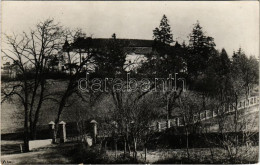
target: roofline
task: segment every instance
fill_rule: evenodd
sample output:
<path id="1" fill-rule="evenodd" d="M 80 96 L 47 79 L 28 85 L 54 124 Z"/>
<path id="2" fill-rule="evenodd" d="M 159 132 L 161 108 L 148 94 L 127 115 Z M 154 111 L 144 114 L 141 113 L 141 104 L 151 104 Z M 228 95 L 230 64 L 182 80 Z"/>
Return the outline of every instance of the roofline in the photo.
<path id="1" fill-rule="evenodd" d="M 134 40 L 147 41 L 155 41 L 152 39 L 140 39 L 126 38 L 117 38 L 115 39 L 124 40 Z M 114 39 L 112 38 L 91 38 L 94 39 Z"/>

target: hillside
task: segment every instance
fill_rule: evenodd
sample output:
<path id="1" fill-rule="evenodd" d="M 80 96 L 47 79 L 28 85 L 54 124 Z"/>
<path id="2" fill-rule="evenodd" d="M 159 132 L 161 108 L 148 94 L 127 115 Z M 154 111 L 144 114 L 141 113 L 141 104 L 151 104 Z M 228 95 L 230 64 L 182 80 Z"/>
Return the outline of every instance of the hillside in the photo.
<path id="1" fill-rule="evenodd" d="M 17 131 L 21 131 L 23 127 L 23 107 L 19 103 L 18 97 L 14 97 L 12 101 L 7 101 L 2 104 L 1 111 L 1 134 L 16 132 Z M 61 120 L 68 122 L 74 122 L 79 120 L 79 118 L 83 118 L 86 120 L 93 118 L 93 114 L 99 113 L 100 109 L 102 111 L 109 108 L 109 104 L 108 106 L 107 103 L 100 103 L 91 108 L 89 107 L 88 103 L 74 97 L 71 97 L 74 104 L 68 107 L 66 107 L 61 116 Z M 54 121 L 57 115 L 58 109 L 58 104 L 50 100 L 46 100 L 43 105 L 40 115 L 39 121 L 38 125 L 47 125 L 50 121 Z M 46 88 L 53 90 L 48 92 L 56 93 L 61 92 L 65 89 L 67 81 L 53 80 L 49 80 L 48 86 L 50 86 Z M 6 85 L 5 82 L 2 82 L 2 86 Z"/>

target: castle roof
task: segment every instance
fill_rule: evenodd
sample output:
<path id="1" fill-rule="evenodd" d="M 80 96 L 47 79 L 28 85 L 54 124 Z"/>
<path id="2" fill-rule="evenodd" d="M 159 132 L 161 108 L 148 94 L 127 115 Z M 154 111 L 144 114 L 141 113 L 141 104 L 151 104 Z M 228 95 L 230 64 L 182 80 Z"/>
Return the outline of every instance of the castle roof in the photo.
<path id="1" fill-rule="evenodd" d="M 154 41 L 152 40 L 134 39 L 116 39 L 117 42 L 124 47 L 124 49 L 127 53 L 144 54 L 148 54 L 152 53 L 152 48 Z M 87 47 L 96 48 L 103 48 L 109 44 L 109 43 L 114 40 L 111 38 L 79 38 L 71 45 L 74 49 L 81 48 L 83 49 Z"/>

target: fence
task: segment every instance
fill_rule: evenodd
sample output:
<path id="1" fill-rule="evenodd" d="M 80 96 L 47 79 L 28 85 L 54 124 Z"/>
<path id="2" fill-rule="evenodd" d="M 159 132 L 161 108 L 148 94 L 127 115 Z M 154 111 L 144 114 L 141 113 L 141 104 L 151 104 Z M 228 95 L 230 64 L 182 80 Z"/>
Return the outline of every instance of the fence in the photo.
<path id="1" fill-rule="evenodd" d="M 243 100 L 239 102 L 237 108 L 235 104 L 227 105 L 223 106 L 222 111 L 216 110 L 206 110 L 202 112 L 197 112 L 199 113 L 194 114 L 193 119 L 194 123 L 196 123 L 200 121 L 205 121 L 203 120 L 211 119 L 216 117 L 222 113 L 230 113 L 235 112 L 236 108 L 238 109 L 236 110 L 240 110 L 252 107 L 253 106 L 258 105 L 260 101 L 258 96 L 253 96 L 255 97 L 251 97 L 248 99 Z M 180 126 L 184 126 L 184 122 L 182 117 L 175 117 L 174 119 L 160 122 L 157 122 L 156 125 L 152 125 L 149 129 L 151 130 L 160 132 L 160 131 L 164 130 L 173 126 L 179 127 Z"/>

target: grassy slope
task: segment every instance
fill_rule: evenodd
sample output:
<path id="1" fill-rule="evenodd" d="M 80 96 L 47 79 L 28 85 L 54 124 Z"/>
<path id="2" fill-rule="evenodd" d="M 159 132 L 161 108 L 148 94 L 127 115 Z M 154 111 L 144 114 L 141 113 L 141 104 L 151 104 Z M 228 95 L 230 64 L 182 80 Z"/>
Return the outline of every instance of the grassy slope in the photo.
<path id="1" fill-rule="evenodd" d="M 104 111 L 109 111 L 113 107 L 113 103 L 110 98 L 104 98 L 99 102 L 92 108 L 89 107 L 88 103 L 82 101 L 73 96 L 73 101 L 75 104 L 65 109 L 60 119 L 66 122 L 74 122 L 81 118 L 86 119 L 84 120 L 95 118 L 95 114 L 101 116 L 105 114 Z M 10 133 L 15 132 L 22 129 L 23 125 L 23 109 L 19 102 L 17 98 L 14 98 L 13 102 L 3 102 L 1 109 L 1 130 L 2 134 L 5 133 Z M 41 112 L 39 120 L 39 125 L 47 125 L 50 121 L 54 121 L 56 117 L 57 113 L 57 109 L 58 107 L 56 103 L 52 101 L 48 100 L 47 102 L 44 102 Z M 64 91 L 67 82 L 65 81 L 53 80 L 49 80 L 49 87 L 47 88 L 52 90 L 47 92 L 59 92 Z M 258 118 L 258 112 L 253 114 Z M 178 113 L 178 110 L 174 110 L 174 113 Z M 5 85 L 3 81 L 3 85 Z M 253 118 L 251 118 L 251 116 L 249 120 Z M 257 123 L 258 125 L 258 120 Z"/>
<path id="2" fill-rule="evenodd" d="M 91 110 L 87 102 L 84 102 L 73 95 L 70 100 L 75 103 L 71 106 L 65 108 L 61 116 L 61 120 L 68 122 L 75 122 L 80 118 L 84 118 L 85 120 L 93 118 L 97 113 L 101 115 L 104 110 L 110 109 L 112 103 L 107 100 L 109 99 L 104 99 L 100 102 L 95 105 Z M 23 128 L 23 107 L 19 103 L 18 98 L 14 98 L 12 102 L 4 102 L 1 106 L 1 134 L 15 132 Z M 58 110 L 58 105 L 54 102 L 49 100 L 44 102 L 41 110 L 39 121 L 39 125 L 47 125 L 50 121 L 54 121 L 56 118 Z M 66 87 L 66 81 L 50 80 L 48 89 L 53 90 L 47 92 L 63 92 Z"/>

